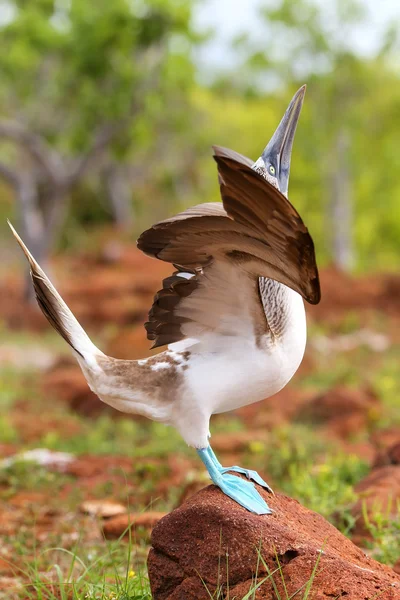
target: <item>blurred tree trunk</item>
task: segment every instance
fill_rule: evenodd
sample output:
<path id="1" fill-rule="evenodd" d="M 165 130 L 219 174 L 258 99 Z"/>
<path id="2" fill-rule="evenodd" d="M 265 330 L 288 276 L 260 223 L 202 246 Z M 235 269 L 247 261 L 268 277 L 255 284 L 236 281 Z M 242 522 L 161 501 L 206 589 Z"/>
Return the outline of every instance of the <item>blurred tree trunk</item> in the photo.
<path id="1" fill-rule="evenodd" d="M 38 262 L 45 268 L 49 253 L 60 232 L 68 205 L 69 192 L 96 162 L 108 147 L 117 131 L 121 128 L 122 124 L 108 124 L 101 128 L 87 151 L 75 160 L 66 159 L 49 146 L 44 138 L 30 131 L 20 124 L 10 121 L 0 121 L 0 138 L 13 142 L 21 149 L 21 157 L 27 155 L 31 161 L 27 166 L 21 158 L 15 169 L 0 162 L 0 176 L 12 186 L 15 192 L 18 217 L 24 241 Z M 25 278 L 25 297 L 31 301 L 34 297 L 28 269 Z"/>
<path id="2" fill-rule="evenodd" d="M 332 251 L 333 260 L 336 266 L 345 271 L 349 271 L 353 268 L 354 264 L 353 227 L 353 215 L 351 181 L 351 177 L 349 167 L 349 137 L 347 132 L 342 128 L 338 132 L 334 141 L 334 148 L 332 154 L 331 166 L 330 197 L 329 216 L 328 223 L 330 224 Z"/>
<path id="3" fill-rule="evenodd" d="M 108 198 L 113 221 L 120 228 L 127 231 L 130 230 L 133 224 L 133 216 L 132 193 L 126 170 L 122 164 L 109 163 L 103 171 L 103 179 L 104 185 Z"/>
<path id="4" fill-rule="evenodd" d="M 17 172 L 13 173 L 13 177 L 7 179 L 14 189 L 18 218 L 18 228 L 22 237 L 32 254 L 42 267 L 46 270 L 49 251 L 54 242 L 54 234 L 62 223 L 66 200 L 66 196 L 62 190 L 57 190 L 57 194 L 44 195 L 35 176 L 22 168 Z M 26 267 L 24 294 L 25 299 L 29 301 L 34 299 L 34 293 L 30 277 L 29 267 Z"/>

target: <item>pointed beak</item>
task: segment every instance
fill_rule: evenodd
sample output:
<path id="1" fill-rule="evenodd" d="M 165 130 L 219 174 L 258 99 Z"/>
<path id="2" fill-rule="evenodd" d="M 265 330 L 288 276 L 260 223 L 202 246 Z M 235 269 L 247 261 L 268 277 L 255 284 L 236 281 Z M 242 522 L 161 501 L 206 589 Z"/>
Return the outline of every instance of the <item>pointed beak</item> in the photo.
<path id="1" fill-rule="evenodd" d="M 263 152 L 262 157 L 266 165 L 271 164 L 275 166 L 276 170 L 276 175 L 279 185 L 280 191 L 287 196 L 289 177 L 291 156 L 294 138 L 295 133 L 305 94 L 306 88 L 304 84 L 296 93 L 290 103 L 279 125 L 270 141 Z"/>

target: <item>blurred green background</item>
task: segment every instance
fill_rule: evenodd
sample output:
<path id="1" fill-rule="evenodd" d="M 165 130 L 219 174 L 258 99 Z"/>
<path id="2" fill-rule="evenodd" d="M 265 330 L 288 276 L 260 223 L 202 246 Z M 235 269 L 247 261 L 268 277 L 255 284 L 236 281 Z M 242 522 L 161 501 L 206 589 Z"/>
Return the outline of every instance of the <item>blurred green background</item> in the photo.
<path id="1" fill-rule="evenodd" d="M 209 150 L 212 144 L 225 145 L 256 159 L 274 131 L 293 92 L 306 81 L 308 90 L 295 142 L 289 197 L 303 216 L 315 240 L 320 264 L 332 262 L 345 269 L 365 271 L 380 269 L 398 270 L 400 247 L 400 166 L 399 139 L 400 117 L 399 10 L 395 1 L 376 4 L 368 1 L 340 0 L 257 1 L 245 2 L 178 0 L 98 0 L 5 0 L 0 3 L 0 33 L 3 45 L 0 60 L 0 241 L 2 253 L 12 243 L 5 224 L 6 216 L 16 221 L 37 257 L 44 259 L 53 248 L 82 246 L 93 228 L 114 222 L 133 238 L 152 222 L 194 203 L 219 199 L 215 167 Z"/>

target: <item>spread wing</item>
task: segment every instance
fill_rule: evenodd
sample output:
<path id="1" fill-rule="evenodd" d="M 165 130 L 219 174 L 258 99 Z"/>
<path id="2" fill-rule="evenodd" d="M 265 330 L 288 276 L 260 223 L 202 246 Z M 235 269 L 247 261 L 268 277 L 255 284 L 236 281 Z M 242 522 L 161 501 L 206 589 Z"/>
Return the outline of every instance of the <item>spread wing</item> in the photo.
<path id="1" fill-rule="evenodd" d="M 261 175 L 252 169 L 252 161 L 228 149 L 216 147 L 214 157 L 218 166 L 222 203 L 206 203 L 191 208 L 171 218 L 156 224 L 140 236 L 137 246 L 146 254 L 174 264 L 178 269 L 177 273 L 163 281 L 163 288 L 156 296 L 146 326 L 148 337 L 154 341 L 153 347 L 175 342 L 212 328 L 228 329 L 239 318 L 246 321 L 242 312 L 246 310 L 246 318 L 258 310 L 258 277 L 265 277 L 277 280 L 298 292 L 310 303 L 315 304 L 320 301 L 320 289 L 313 242 L 300 216 L 287 199 Z M 239 303 L 238 291 L 246 296 Z"/>

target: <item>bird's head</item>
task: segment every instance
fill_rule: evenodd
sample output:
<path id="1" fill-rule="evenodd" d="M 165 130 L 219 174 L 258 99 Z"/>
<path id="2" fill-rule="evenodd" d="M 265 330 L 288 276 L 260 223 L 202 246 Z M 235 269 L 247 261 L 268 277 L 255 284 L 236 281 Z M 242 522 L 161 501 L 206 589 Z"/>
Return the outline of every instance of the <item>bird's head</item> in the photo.
<path id="1" fill-rule="evenodd" d="M 287 197 L 291 155 L 296 128 L 304 98 L 307 85 L 303 85 L 296 93 L 292 99 L 280 123 L 261 156 L 252 167 L 262 175 L 283 194 Z"/>

